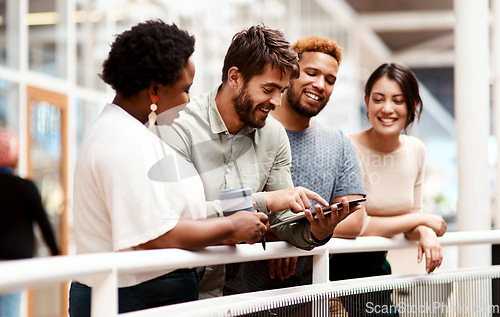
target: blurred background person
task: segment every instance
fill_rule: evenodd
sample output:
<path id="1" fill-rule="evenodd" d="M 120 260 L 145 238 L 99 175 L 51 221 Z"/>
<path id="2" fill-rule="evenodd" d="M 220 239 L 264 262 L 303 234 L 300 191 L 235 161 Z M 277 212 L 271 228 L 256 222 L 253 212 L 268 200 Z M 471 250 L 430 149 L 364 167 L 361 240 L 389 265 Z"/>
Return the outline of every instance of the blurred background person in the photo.
<path id="1" fill-rule="evenodd" d="M 19 141 L 16 134 L 8 130 L 0 130 L 0 246 L 0 261 L 31 258 L 35 255 L 35 244 L 34 223 L 36 222 L 47 245 L 52 255 L 58 255 L 59 251 L 50 221 L 42 204 L 41 196 L 35 184 L 31 181 L 15 175 L 14 170 L 17 166 L 19 151 Z M 22 290 L 16 292 L 0 295 L 0 317 L 20 317 Z"/>

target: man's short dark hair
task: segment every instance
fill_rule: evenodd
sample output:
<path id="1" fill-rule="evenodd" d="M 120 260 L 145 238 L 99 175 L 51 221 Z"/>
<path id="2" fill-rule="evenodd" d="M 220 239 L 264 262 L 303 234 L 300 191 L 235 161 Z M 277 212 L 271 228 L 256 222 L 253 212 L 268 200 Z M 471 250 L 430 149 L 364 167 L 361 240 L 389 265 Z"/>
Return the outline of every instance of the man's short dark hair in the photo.
<path id="1" fill-rule="evenodd" d="M 289 72 L 292 78 L 297 78 L 299 74 L 298 55 L 291 47 L 290 43 L 286 40 L 282 32 L 260 25 L 256 25 L 238 33 L 233 37 L 232 42 L 225 56 L 222 74 L 222 82 L 225 83 L 228 78 L 228 70 L 233 66 L 237 67 L 242 75 L 244 81 L 248 81 L 254 76 L 259 75 L 263 73 L 267 64 L 271 63 L 272 66 L 280 69 L 282 74 Z"/>
<path id="2" fill-rule="evenodd" d="M 165 85 L 175 82 L 186 65 L 188 60 L 194 51 L 195 38 L 187 32 L 178 28 L 175 24 L 167 24 L 160 20 L 150 20 L 133 27 L 117 36 L 106 59 L 103 64 L 101 79 L 112 87 L 117 93 L 126 97 L 132 96 L 154 83 Z"/>

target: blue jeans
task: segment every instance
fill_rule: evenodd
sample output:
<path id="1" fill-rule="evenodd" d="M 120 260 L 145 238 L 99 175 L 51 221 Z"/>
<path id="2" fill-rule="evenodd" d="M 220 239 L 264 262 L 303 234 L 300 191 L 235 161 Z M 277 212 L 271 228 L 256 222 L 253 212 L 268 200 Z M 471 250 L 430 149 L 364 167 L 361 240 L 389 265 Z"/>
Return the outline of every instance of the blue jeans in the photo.
<path id="1" fill-rule="evenodd" d="M 0 317 L 19 317 L 20 315 L 22 291 L 15 292 L 4 294 L 0 296 Z"/>
<path id="2" fill-rule="evenodd" d="M 118 303 L 119 313 L 129 312 L 195 300 L 198 300 L 198 281 L 195 269 L 184 269 L 175 271 L 153 279 L 133 286 L 120 288 L 118 290 Z M 90 317 L 91 293 L 91 288 L 81 283 L 75 281 L 71 283 L 69 302 L 69 313 L 71 317 Z"/>

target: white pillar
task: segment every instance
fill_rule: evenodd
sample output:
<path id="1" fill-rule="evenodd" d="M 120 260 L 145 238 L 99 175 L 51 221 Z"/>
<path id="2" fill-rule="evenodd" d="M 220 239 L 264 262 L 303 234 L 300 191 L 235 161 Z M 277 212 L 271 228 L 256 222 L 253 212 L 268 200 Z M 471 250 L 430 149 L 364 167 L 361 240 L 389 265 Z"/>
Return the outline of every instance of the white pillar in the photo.
<path id="1" fill-rule="evenodd" d="M 60 48 L 56 51 L 61 55 L 56 56 L 60 61 L 60 76 L 66 79 L 67 86 L 66 91 L 66 95 L 68 99 L 67 108 L 67 122 L 66 131 L 62 131 L 66 136 L 66 154 L 66 169 L 63 173 L 66 177 L 67 190 L 66 195 L 66 212 L 70 212 L 72 198 L 73 180 L 73 173 L 76 162 L 75 152 L 77 154 L 76 145 L 77 141 L 76 134 L 77 123 L 75 110 L 76 104 L 76 89 L 77 81 L 76 77 L 77 71 L 77 49 L 76 16 L 76 0 L 57 0 L 56 5 L 60 17 L 61 17 L 57 26 L 58 34 L 57 46 Z"/>
<path id="2" fill-rule="evenodd" d="M 346 39 L 348 51 L 344 51 L 343 66 L 340 66 L 341 68 L 346 66 L 347 70 L 350 71 L 349 80 L 349 88 L 351 92 L 348 96 L 349 111 L 348 114 L 348 126 L 344 127 L 344 130 L 347 130 L 349 126 L 352 133 L 362 130 L 362 125 L 363 119 L 359 110 L 361 104 L 363 104 L 364 89 L 363 88 L 367 78 L 362 78 L 361 63 L 361 45 L 359 32 L 360 32 L 359 28 L 357 27 L 352 30 L 346 29 L 347 34 Z"/>
<path id="3" fill-rule="evenodd" d="M 7 27 L 7 60 L 8 66 L 18 71 L 19 75 L 18 88 L 9 90 L 9 107 L 20 107 L 17 116 L 9 116 L 9 120 L 17 120 L 17 124 L 9 124 L 10 129 L 17 126 L 21 145 L 19 160 L 17 169 L 19 175 L 25 177 L 27 172 L 27 148 L 25 147 L 28 138 L 27 115 L 26 81 L 28 66 L 28 48 L 29 50 L 27 18 L 28 8 L 28 0 L 7 0 L 7 13 L 9 17 Z"/>
<path id="4" fill-rule="evenodd" d="M 500 229 L 500 1 L 491 1 L 493 19 L 492 32 L 491 40 L 492 40 L 493 83 L 492 90 L 492 105 L 494 117 L 493 119 L 494 135 L 496 136 L 497 144 L 496 180 L 496 184 L 494 200 L 495 203 L 493 213 L 494 225 L 495 229 Z"/>
<path id="5" fill-rule="evenodd" d="M 20 68 L 20 60 L 23 56 L 20 54 L 20 48 L 21 36 L 20 38 L 21 26 L 20 19 L 21 15 L 19 13 L 23 6 L 22 2 L 12 0 L 8 0 L 6 4 L 6 17 L 10 18 L 5 19 L 6 25 L 6 66 L 14 71 L 18 72 Z M 7 91 L 8 96 L 7 99 L 7 124 L 6 128 L 18 133 L 20 129 L 19 126 L 19 113 L 18 109 L 19 103 L 19 88 L 16 81 L 10 81 Z M 25 150 L 21 149 L 21 156 L 25 158 Z"/>
<path id="6" fill-rule="evenodd" d="M 488 37 L 489 17 L 489 5 L 488 0 L 454 0 L 456 18 L 455 37 L 455 109 L 457 136 L 458 174 L 458 197 L 457 211 L 458 231 L 489 230 L 491 226 L 490 198 L 490 188 L 488 174 L 488 150 L 490 97 L 489 92 L 489 41 Z M 491 246 L 482 246 L 460 247 L 459 262 L 459 267 L 483 266 L 491 264 Z"/>
<path id="7" fill-rule="evenodd" d="M 95 24 L 91 19 L 91 13 L 94 8 L 94 0 L 86 0 L 83 4 L 83 9 L 85 13 L 85 18 L 83 22 L 81 39 L 82 37 L 81 54 L 81 58 L 82 62 L 77 61 L 83 69 L 88 69 L 91 71 L 86 71 L 81 74 L 83 78 L 83 86 L 86 88 L 96 89 L 97 85 L 96 74 L 101 72 L 93 52 L 97 51 L 95 34 L 98 34 L 94 25 Z"/>

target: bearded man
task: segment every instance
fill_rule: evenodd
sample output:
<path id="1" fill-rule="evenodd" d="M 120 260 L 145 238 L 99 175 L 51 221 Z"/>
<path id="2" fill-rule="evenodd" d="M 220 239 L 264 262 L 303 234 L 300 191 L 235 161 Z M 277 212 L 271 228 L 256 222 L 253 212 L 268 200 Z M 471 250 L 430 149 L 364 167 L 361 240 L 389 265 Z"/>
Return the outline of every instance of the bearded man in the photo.
<path id="1" fill-rule="evenodd" d="M 333 39 L 315 36 L 310 36 L 298 40 L 292 47 L 299 54 L 300 76 L 291 79 L 289 87 L 285 91 L 281 105 L 270 114 L 283 125 L 290 142 L 292 157 L 291 175 L 294 185 L 305 187 L 317 193 L 331 204 L 345 200 L 352 200 L 364 197 L 365 191 L 356 154 L 348 137 L 339 130 L 322 123 L 314 117 L 321 112 L 328 103 L 336 82 L 342 57 L 342 50 Z M 312 283 L 312 256 L 287 259 L 289 263 L 296 263 L 295 273 L 290 276 L 271 275 L 271 278 L 259 275 L 258 272 L 278 266 L 284 259 L 271 260 L 269 264 L 265 261 L 259 261 L 242 264 L 236 267 L 232 265 L 228 266 L 224 294 L 228 295 L 245 292 L 306 285 Z M 364 229 L 365 217 L 364 207 L 356 210 L 351 210 L 351 214 L 336 226 L 332 237 L 354 238 L 360 235 Z M 330 269 L 334 268 L 331 262 Z M 331 261 L 336 257 L 332 256 Z"/>
<path id="2" fill-rule="evenodd" d="M 268 215 L 270 224 L 274 224 L 295 216 L 295 212 L 304 212 L 309 221 L 278 226 L 271 232 L 278 239 L 287 241 L 300 248 L 308 250 L 328 242 L 336 225 L 350 213 L 347 199 L 342 200 L 343 206 L 340 212 L 332 205 L 332 216 L 325 217 L 319 205 L 328 206 L 327 201 L 314 192 L 302 187 L 294 187 L 290 171 L 291 161 L 290 145 L 284 128 L 279 122 L 269 116 L 269 112 L 280 106 L 282 94 L 289 85 L 290 79 L 297 78 L 299 71 L 298 56 L 281 32 L 264 26 L 256 25 L 240 32 L 235 35 L 226 54 L 222 71 L 222 84 L 218 85 L 209 93 L 193 98 L 171 126 L 160 126 L 157 130 L 158 135 L 195 166 L 203 182 L 207 201 L 207 217 L 223 216 L 221 204 L 217 193 L 227 189 L 250 187 L 253 191 L 252 197 L 256 209 Z M 222 295 L 225 274 L 224 265 L 200 268 L 200 299 Z M 271 271 L 281 277 L 289 277 L 295 269 L 295 264 L 287 259 Z M 319 203 L 314 206 L 317 216 L 313 217 L 309 210 L 312 206 L 310 199 Z M 269 278 L 268 273 L 259 272 Z"/>

